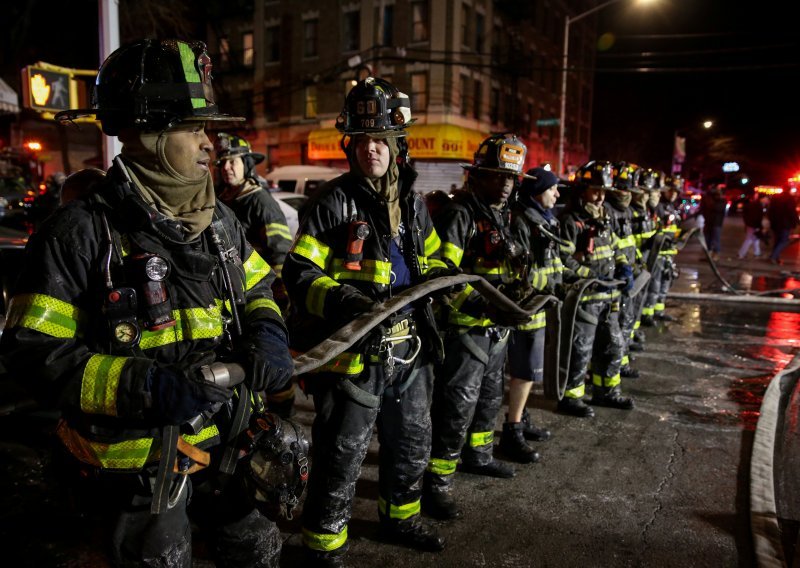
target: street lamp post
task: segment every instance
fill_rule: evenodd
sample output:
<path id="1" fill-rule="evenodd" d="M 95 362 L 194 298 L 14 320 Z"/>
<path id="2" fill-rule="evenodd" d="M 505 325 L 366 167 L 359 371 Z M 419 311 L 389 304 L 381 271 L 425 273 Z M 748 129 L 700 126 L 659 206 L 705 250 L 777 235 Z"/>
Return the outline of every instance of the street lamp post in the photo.
<path id="1" fill-rule="evenodd" d="M 569 56 L 569 30 L 571 24 L 588 16 L 608 6 L 623 1 L 621 0 L 606 0 L 596 6 L 573 17 L 567 15 L 565 19 L 564 32 L 564 39 L 562 55 L 562 78 L 560 107 L 559 134 L 558 165 L 558 174 L 563 176 L 564 170 L 565 138 L 566 105 L 567 97 L 567 87 Z"/>

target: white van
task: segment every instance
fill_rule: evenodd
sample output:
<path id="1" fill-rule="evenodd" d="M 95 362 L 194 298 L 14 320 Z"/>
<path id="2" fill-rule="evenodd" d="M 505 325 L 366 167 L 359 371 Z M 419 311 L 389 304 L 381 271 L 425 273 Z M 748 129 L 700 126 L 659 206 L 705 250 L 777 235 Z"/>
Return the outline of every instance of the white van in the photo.
<path id="1" fill-rule="evenodd" d="M 266 175 L 266 179 L 273 188 L 276 184 L 280 191 L 295 193 L 311 196 L 323 183 L 346 172 L 337 168 L 309 165 L 293 165 L 277 167 Z"/>

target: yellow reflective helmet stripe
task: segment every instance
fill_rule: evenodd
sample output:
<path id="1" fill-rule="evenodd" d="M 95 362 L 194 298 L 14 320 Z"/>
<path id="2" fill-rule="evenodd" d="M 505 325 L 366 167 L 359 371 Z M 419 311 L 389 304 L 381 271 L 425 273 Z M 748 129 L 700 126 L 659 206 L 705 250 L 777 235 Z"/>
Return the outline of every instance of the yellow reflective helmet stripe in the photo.
<path id="1" fill-rule="evenodd" d="M 82 411 L 88 414 L 100 414 L 110 416 L 117 416 L 117 391 L 122 370 L 129 358 L 96 354 L 91 357 L 85 366 L 81 384 L 80 404 Z"/>
<path id="2" fill-rule="evenodd" d="M 378 503 L 379 510 L 382 515 L 387 516 L 391 519 L 405 520 L 420 513 L 421 504 L 419 499 L 413 502 L 402 505 L 396 505 L 392 503 L 387 503 L 385 499 L 381 496 L 379 496 Z"/>
<path id="3" fill-rule="evenodd" d="M 303 540 L 305 545 L 312 550 L 323 551 L 327 552 L 335 550 L 344 545 L 347 540 L 347 526 L 345 526 L 341 532 L 337 534 L 324 534 L 316 533 L 304 528 L 302 530 Z"/>
<path id="4" fill-rule="evenodd" d="M 270 273 L 271 268 L 267 262 L 254 250 L 244 264 L 245 277 L 246 279 L 245 286 L 245 290 L 249 290 Z"/>
<path id="5" fill-rule="evenodd" d="M 430 472 L 439 475 L 451 475 L 455 473 L 457 465 L 457 460 L 448 460 L 436 458 L 430 458 L 428 465 L 426 469 Z"/>
<path id="6" fill-rule="evenodd" d="M 331 288 L 342 285 L 327 276 L 321 276 L 313 281 L 310 286 L 306 298 L 306 308 L 310 314 L 315 315 L 320 317 L 324 317 L 324 310 L 325 300 L 328 292 Z"/>
<path id="7" fill-rule="evenodd" d="M 474 448 L 492 444 L 494 440 L 494 431 L 489 431 L 487 432 L 478 432 L 470 433 L 469 440 L 470 446 Z"/>
<path id="8" fill-rule="evenodd" d="M 6 328 L 19 327 L 25 327 L 58 338 L 71 338 L 82 335 L 81 330 L 84 315 L 77 307 L 51 296 L 40 294 L 21 294 L 13 297 L 9 306 L 6 323 Z"/>
<path id="9" fill-rule="evenodd" d="M 315 264 L 320 268 L 324 270 L 332 254 L 331 248 L 317 239 L 307 234 L 301 234 L 292 247 L 289 252 L 294 253 L 307 259 Z"/>
<path id="10" fill-rule="evenodd" d="M 156 331 L 143 330 L 139 348 L 146 350 L 186 340 L 211 339 L 222 336 L 223 330 L 220 304 L 216 306 L 178 309 L 172 311 L 172 316 L 176 322 L 175 326 Z"/>

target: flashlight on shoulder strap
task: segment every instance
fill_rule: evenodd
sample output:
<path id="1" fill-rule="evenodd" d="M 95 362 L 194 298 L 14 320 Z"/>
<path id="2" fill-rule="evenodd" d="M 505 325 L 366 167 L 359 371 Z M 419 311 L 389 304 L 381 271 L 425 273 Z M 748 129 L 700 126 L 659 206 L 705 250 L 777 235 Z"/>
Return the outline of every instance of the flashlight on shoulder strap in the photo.
<path id="1" fill-rule="evenodd" d="M 348 270 L 361 271 L 361 262 L 363 258 L 363 245 L 365 240 L 370 236 L 371 232 L 370 228 L 367 222 L 363 221 L 352 221 L 349 226 L 349 233 L 344 267 Z"/>

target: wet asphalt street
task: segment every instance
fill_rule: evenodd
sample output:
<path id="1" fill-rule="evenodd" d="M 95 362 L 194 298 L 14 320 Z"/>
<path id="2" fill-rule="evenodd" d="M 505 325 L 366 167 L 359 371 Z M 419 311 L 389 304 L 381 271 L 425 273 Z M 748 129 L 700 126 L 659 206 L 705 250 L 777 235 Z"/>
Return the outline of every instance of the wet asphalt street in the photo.
<path id="1" fill-rule="evenodd" d="M 500 480 L 459 473 L 456 494 L 466 513 L 462 519 L 436 525 L 448 540 L 446 550 L 440 554 L 421 553 L 377 542 L 377 440 L 373 441 L 358 487 L 349 533 L 352 541 L 347 563 L 353 567 L 432 566 L 520 567 L 533 566 L 676 566 L 753 566 L 748 506 L 749 456 L 761 398 L 770 378 L 800 350 L 800 306 L 773 306 L 669 299 L 666 306 L 677 321 L 646 329 L 647 349 L 633 363 L 643 377 L 623 382 L 623 390 L 637 401 L 633 411 L 598 408 L 596 418 L 588 420 L 555 415 L 555 402 L 543 400 L 540 389 L 528 402 L 534 420 L 554 432 L 553 440 L 536 445 L 542 456 L 541 463 L 518 467 L 515 479 Z M 13 416 L 0 417 L 0 457 L 4 464 L 0 476 L 4 490 L 0 507 L 0 539 L 14 566 L 105 566 L 102 557 L 87 545 L 81 524 L 67 512 L 65 500 L 52 483 L 44 441 L 48 419 Z M 800 271 L 800 254 L 797 241 L 783 254 L 788 263 L 780 268 L 761 261 L 738 262 L 734 256 L 742 235 L 739 218 L 732 218 L 725 229 L 721 271 L 734 282 L 743 269 L 754 274 L 754 286 L 797 287 L 791 273 Z M 692 242 L 677 258 L 684 270 L 674 290 L 720 292 L 697 244 Z M 282 566 L 300 566 L 298 521 L 281 524 L 286 536 Z M 312 402 L 300 396 L 298 419 L 310 431 Z M 200 542 L 196 548 L 197 566 L 209 566 Z"/>

